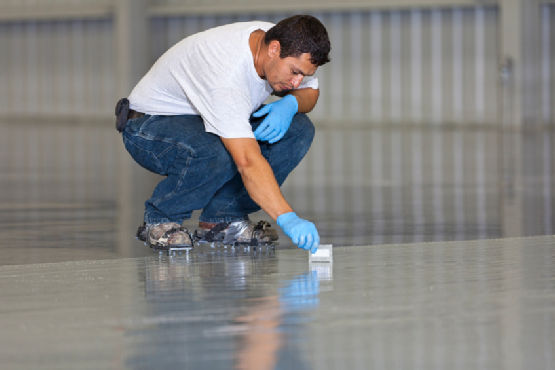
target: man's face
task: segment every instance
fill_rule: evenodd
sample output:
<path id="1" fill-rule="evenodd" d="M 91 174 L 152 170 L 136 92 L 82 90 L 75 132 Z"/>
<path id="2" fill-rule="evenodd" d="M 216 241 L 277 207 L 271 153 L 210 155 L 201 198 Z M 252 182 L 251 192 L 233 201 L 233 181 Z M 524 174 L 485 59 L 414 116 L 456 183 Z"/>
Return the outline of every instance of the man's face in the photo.
<path id="1" fill-rule="evenodd" d="M 311 63 L 309 58 L 310 54 L 306 53 L 302 54 L 298 57 L 292 57 L 280 58 L 278 52 L 269 62 L 266 71 L 266 79 L 274 91 L 281 92 L 291 90 L 298 87 L 301 83 L 304 77 L 313 75 L 318 67 Z"/>

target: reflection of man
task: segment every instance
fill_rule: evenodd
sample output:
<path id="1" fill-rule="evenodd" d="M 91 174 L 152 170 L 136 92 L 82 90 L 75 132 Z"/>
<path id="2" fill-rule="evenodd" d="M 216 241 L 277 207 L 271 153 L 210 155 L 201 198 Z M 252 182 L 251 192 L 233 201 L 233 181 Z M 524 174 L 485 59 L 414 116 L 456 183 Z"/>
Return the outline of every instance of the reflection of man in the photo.
<path id="1" fill-rule="evenodd" d="M 258 299 L 255 304 L 250 305 L 248 311 L 242 316 L 236 318 L 236 323 L 245 326 L 238 351 L 234 356 L 235 364 L 234 369 L 241 370 L 266 370 L 275 369 L 275 366 L 278 361 L 278 353 L 283 344 L 283 334 L 280 329 L 283 312 L 278 299 L 275 295 Z"/>
<path id="2" fill-rule="evenodd" d="M 255 304 L 249 304 L 247 312 L 234 320 L 238 323 L 245 326 L 239 350 L 235 357 L 236 362 L 234 368 L 238 370 L 289 369 L 301 369 L 306 368 L 306 356 L 300 348 L 299 343 L 303 342 L 302 337 L 304 333 L 299 324 L 303 322 L 301 312 L 316 308 L 319 303 L 319 281 L 315 271 L 297 276 L 287 282 L 286 286 L 279 290 L 280 296 L 270 296 L 254 300 Z"/>
<path id="3" fill-rule="evenodd" d="M 307 313 L 318 305 L 319 283 L 317 275 L 313 272 L 299 275 L 289 280 L 283 280 L 283 276 L 279 275 L 278 261 L 273 250 L 265 257 L 255 257 L 251 254 L 227 256 L 220 254 L 192 254 L 191 258 L 147 259 L 145 265 L 139 269 L 141 279 L 144 283 L 146 301 L 144 321 L 155 324 L 133 326 L 125 336 L 132 347 L 126 365 L 131 368 L 172 368 L 249 369 L 307 369 L 307 355 L 300 343 L 304 341 L 306 327 L 298 324 L 306 321 Z"/>
<path id="4" fill-rule="evenodd" d="M 220 241 L 239 223 L 241 232 L 235 238 L 245 242 L 271 242 L 277 239 L 277 231 L 261 223 L 256 225 L 248 220 L 248 215 L 262 208 L 299 247 L 315 251 L 319 243 L 319 236 L 314 224 L 297 216 L 282 195 L 279 187 L 308 151 L 314 135 L 314 127 L 305 114 L 312 110 L 319 96 L 318 81 L 313 75 L 319 66 L 329 62 L 330 44 L 326 29 L 316 18 L 309 16 L 296 16 L 282 20 L 276 25 L 265 22 L 244 22 L 218 27 L 186 38 L 167 51 L 154 65 L 129 96 L 130 110 L 122 125 L 124 143 L 131 156 L 143 167 L 166 177 L 157 186 L 151 199 L 147 200 L 143 226 L 138 230 L 138 237 L 158 249 L 193 244 L 190 235 L 180 224 L 190 217 L 193 210 L 203 209 L 195 236 Z M 259 109 L 272 92 L 283 97 Z"/>

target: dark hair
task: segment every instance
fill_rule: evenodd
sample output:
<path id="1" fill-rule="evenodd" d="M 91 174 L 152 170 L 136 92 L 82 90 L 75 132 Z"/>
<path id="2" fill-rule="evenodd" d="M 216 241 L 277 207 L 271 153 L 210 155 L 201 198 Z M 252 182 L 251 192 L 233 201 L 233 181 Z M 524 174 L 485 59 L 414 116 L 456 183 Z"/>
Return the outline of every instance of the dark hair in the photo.
<path id="1" fill-rule="evenodd" d="M 315 65 L 320 66 L 330 61 L 329 54 L 331 47 L 327 31 L 323 24 L 315 17 L 308 15 L 297 15 L 282 20 L 266 32 L 264 41 L 267 46 L 273 39 L 280 42 L 280 58 L 293 57 L 298 57 L 304 53 L 309 53 L 311 63 Z"/>

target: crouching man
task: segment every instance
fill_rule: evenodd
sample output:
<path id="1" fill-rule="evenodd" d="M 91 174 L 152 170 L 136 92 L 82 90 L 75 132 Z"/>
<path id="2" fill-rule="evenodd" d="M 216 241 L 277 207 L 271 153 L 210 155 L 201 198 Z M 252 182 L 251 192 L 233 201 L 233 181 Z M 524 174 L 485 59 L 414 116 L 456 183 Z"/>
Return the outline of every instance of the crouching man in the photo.
<path id="1" fill-rule="evenodd" d="M 235 23 L 211 29 L 191 36 L 178 43 L 161 56 L 133 90 L 128 98 L 120 100 L 116 109 L 118 130 L 122 132 L 125 147 L 139 165 L 165 177 L 156 187 L 151 198 L 145 202 L 144 224 L 138 230 L 137 237 L 156 249 L 164 250 L 169 248 L 192 245 L 194 237 L 206 241 L 243 242 L 252 245 L 274 242 L 278 238 L 276 230 L 264 222 L 254 223 L 247 216 L 262 208 L 300 248 L 315 252 L 319 244 L 319 235 L 314 224 L 297 216 L 280 191 L 280 186 L 307 153 L 314 137 L 314 126 L 305 114 L 313 109 L 319 96 L 318 81 L 313 75 L 319 66 L 329 62 L 330 43 L 325 27 L 315 17 L 300 15 L 284 19 L 276 25 L 259 21 Z M 198 228 L 193 235 L 180 225 L 197 209 L 202 209 Z M 282 98 L 268 105 L 262 104 L 273 93 Z"/>

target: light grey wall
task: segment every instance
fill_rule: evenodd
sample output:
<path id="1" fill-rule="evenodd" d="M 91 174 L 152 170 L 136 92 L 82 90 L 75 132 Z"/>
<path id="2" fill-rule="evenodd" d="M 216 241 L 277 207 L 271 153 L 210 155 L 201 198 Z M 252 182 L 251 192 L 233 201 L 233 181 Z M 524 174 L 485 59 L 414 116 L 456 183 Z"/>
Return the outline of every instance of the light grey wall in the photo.
<path id="1" fill-rule="evenodd" d="M 441 7 L 445 8 L 460 7 L 472 7 L 478 5 L 497 5 L 501 0 L 347 0 L 343 1 L 331 0 L 307 0 L 300 2 L 296 0 L 283 0 L 279 1 L 269 0 L 237 0 L 233 1 L 227 0 L 153 0 L 150 13 L 154 15 L 174 15 L 211 14 L 264 13 L 272 12 L 291 11 L 302 13 L 314 11 L 363 11 L 371 9 L 404 9 Z"/>
<path id="2" fill-rule="evenodd" d="M 496 6 L 446 7 L 406 10 L 372 10 L 313 13 L 325 23 L 332 40 L 332 63 L 321 68 L 318 73 L 322 87 L 321 101 L 312 114 L 313 118 L 333 127 L 345 124 L 376 123 L 485 124 L 490 125 L 498 122 L 500 93 L 498 78 L 499 30 L 499 12 Z M 117 84 L 114 17 L 103 15 L 88 19 L 34 20 L 30 19 L 14 20 L 0 20 L 0 97 L 0 116 L 4 118 L 38 116 L 107 117 L 112 114 L 114 102 L 120 94 Z M 262 13 L 231 15 L 163 16 L 151 15 L 150 45 L 145 45 L 151 56 L 148 66 L 171 45 L 190 34 L 216 25 L 239 20 L 261 19 L 275 22 L 293 13 Z M 542 82 L 542 119 L 546 122 L 555 122 L 554 104 L 555 88 L 554 5 L 543 5 L 541 18 Z M 49 7 L 57 9 L 115 9 L 113 0 L 81 0 L 17 1 L 0 0 L 0 8 L 36 11 Z M 153 1 L 153 8 L 175 3 L 170 1 Z"/>
<path id="3" fill-rule="evenodd" d="M 107 20 L 71 21 L 31 21 L 0 23 L 0 63 L 2 67 L 0 71 L 0 115 L 5 117 L 30 116 L 52 116 L 95 117 L 108 115 L 114 103 L 114 79 L 112 33 L 112 22 Z"/>
<path id="4" fill-rule="evenodd" d="M 442 124 L 457 122 L 494 124 L 497 118 L 497 9 L 479 7 L 474 9 L 348 12 L 325 14 L 314 13 L 327 27 L 332 43 L 331 63 L 320 68 L 317 75 L 321 83 L 321 100 L 311 115 L 313 119 L 324 120 L 333 125 L 341 125 L 342 121 L 385 123 L 389 122 Z M 153 20 L 152 45 L 154 59 L 169 47 L 185 37 L 205 29 L 230 22 L 256 19 L 276 22 L 290 14 L 238 16 L 204 16 L 161 18 Z"/>
<path id="5" fill-rule="evenodd" d="M 62 7 L 77 7 L 85 5 L 112 5 L 114 1 L 112 0 L 0 0 L 0 7 L 19 8 L 53 7 L 59 6 Z"/>

